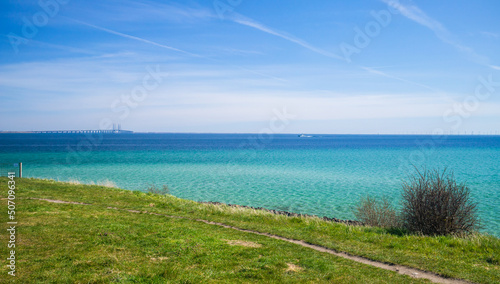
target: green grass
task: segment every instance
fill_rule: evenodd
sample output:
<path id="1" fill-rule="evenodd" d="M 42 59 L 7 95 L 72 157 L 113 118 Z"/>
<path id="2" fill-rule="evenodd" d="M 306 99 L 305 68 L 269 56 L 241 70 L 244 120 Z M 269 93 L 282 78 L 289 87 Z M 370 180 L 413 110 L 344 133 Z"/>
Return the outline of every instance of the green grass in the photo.
<path id="1" fill-rule="evenodd" d="M 480 283 L 500 283 L 500 239 L 479 234 L 463 239 L 455 237 L 428 237 L 402 234 L 379 228 L 365 227 L 353 227 L 324 221 L 317 218 L 292 218 L 249 209 L 203 204 L 177 198 L 98 186 L 76 185 L 36 179 L 16 179 L 17 188 L 16 217 L 19 223 L 17 230 L 17 283 L 112 283 L 198 283 L 202 282 L 245 283 L 422 283 L 426 282 L 351 261 L 282 241 L 186 219 L 180 219 L 108 209 L 107 206 L 210 220 L 248 229 L 271 233 L 294 239 L 301 239 L 311 243 L 389 263 L 400 264 L 437 273 L 448 277 L 459 278 Z M 50 203 L 27 198 L 44 198 L 89 203 L 93 206 Z M 0 238 L 0 252 L 5 264 L 8 255 L 7 234 L 1 233 Z M 7 229 L 6 200 L 1 200 L 0 219 L 2 233 Z M 0 283 L 13 281 L 6 266 L 2 264 Z M 227 244 L 231 240 L 251 242 L 261 247 L 250 247 Z M 5 198 L 7 178 L 0 178 L 1 197 Z M 290 264 L 300 267 L 297 271 L 286 271 Z"/>

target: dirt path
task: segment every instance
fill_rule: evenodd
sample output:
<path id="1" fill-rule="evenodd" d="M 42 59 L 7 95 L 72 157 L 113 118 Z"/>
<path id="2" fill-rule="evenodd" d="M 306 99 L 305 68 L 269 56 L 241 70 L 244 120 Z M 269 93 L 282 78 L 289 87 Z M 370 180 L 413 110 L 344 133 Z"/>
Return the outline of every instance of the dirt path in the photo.
<path id="1" fill-rule="evenodd" d="M 317 251 L 331 254 L 340 257 L 376 267 L 383 269 L 392 271 L 415 278 L 427 279 L 435 283 L 457 284 L 462 283 L 472 283 L 464 280 L 446 278 L 433 273 L 412 268 L 405 266 L 388 264 L 353 255 L 343 252 L 339 252 L 335 250 L 321 246 L 308 243 L 301 240 L 290 239 L 276 235 L 235 227 L 222 223 L 214 222 L 202 219 L 195 219 L 186 217 L 161 214 L 152 212 L 118 208 L 114 207 L 106 207 L 109 209 L 125 211 L 133 213 L 141 213 L 167 217 L 171 218 L 186 219 L 193 220 L 211 225 L 215 225 L 248 233 L 251 233 L 285 241 L 313 249 Z M 41 200 L 54 203 L 60 203 L 82 205 L 93 205 L 85 203 L 58 200 L 35 198 L 30 199 Z"/>

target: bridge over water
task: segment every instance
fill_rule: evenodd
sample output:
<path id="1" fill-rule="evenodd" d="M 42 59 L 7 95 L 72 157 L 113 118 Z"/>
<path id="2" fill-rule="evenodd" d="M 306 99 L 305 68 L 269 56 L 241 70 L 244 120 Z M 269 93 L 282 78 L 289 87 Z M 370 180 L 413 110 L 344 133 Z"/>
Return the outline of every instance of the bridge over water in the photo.
<path id="1" fill-rule="evenodd" d="M 48 131 L 33 131 L 30 133 L 54 133 L 73 134 L 112 134 L 129 133 L 133 133 L 133 131 L 123 130 L 52 130 Z"/>

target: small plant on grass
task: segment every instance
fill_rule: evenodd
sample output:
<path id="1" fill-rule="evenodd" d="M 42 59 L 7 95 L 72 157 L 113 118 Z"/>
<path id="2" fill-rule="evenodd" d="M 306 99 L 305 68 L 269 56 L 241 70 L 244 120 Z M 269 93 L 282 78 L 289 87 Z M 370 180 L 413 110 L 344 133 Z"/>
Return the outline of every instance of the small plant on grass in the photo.
<path id="1" fill-rule="evenodd" d="M 441 172 L 437 170 L 430 171 L 425 169 L 422 172 L 417 169 L 417 173 L 409 178 L 409 180 L 403 183 L 402 206 L 402 218 L 403 226 L 410 231 L 424 234 L 425 235 L 440 235 L 470 233 L 478 229 L 479 224 L 477 213 L 476 204 L 470 199 L 470 190 L 465 183 L 457 183 L 453 174 L 446 171 L 446 169 Z"/>
<path id="2" fill-rule="evenodd" d="M 170 194 L 170 190 L 167 185 L 164 185 L 160 188 L 155 185 L 156 184 L 152 184 L 148 186 L 146 190 L 148 193 L 164 195 L 166 195 Z"/>
<path id="3" fill-rule="evenodd" d="M 367 225 L 372 226 L 382 227 L 389 228 L 393 228 L 398 227 L 398 219 L 396 211 L 390 203 L 386 199 L 378 200 L 372 197 L 368 196 L 369 197 L 362 198 L 359 204 L 355 208 L 354 213 L 357 219 Z"/>

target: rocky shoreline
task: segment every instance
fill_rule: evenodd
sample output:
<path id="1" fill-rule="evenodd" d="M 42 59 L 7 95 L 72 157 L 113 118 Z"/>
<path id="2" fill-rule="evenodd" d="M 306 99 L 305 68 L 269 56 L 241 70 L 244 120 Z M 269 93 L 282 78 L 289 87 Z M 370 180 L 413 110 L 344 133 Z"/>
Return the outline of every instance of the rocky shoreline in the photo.
<path id="1" fill-rule="evenodd" d="M 345 220 L 334 218 L 330 218 L 325 216 L 323 217 L 322 218 L 316 215 L 303 214 L 277 210 L 272 209 L 268 209 L 261 207 L 256 207 L 248 206 L 233 204 L 228 204 L 217 202 L 210 202 L 212 201 L 205 202 L 201 202 L 201 201 L 197 203 L 219 205 L 224 205 L 232 207 L 243 208 L 266 211 L 277 215 L 284 215 L 290 217 L 316 217 L 331 222 L 347 224 L 347 225 L 360 226 L 364 225 L 362 222 L 354 220 Z"/>

